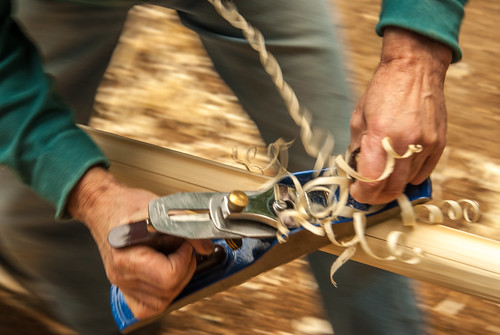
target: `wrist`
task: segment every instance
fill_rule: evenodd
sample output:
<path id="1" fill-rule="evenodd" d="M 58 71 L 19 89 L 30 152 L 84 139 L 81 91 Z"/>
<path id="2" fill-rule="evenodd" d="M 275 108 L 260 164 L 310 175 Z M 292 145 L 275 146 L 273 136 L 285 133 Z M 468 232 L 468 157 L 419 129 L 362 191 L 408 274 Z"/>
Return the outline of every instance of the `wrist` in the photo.
<path id="1" fill-rule="evenodd" d="M 84 223 L 87 222 L 88 215 L 96 211 L 105 194 L 109 192 L 118 185 L 113 176 L 105 169 L 99 166 L 91 168 L 85 173 L 72 190 L 68 198 L 67 209 L 73 218 Z"/>
<path id="2" fill-rule="evenodd" d="M 405 67 L 414 66 L 418 66 L 428 71 L 442 76 L 443 79 L 452 60 L 452 51 L 448 46 L 437 41 L 409 30 L 396 27 L 387 27 L 384 32 L 383 43 L 381 57 L 381 65 L 392 63 L 398 63 Z"/>

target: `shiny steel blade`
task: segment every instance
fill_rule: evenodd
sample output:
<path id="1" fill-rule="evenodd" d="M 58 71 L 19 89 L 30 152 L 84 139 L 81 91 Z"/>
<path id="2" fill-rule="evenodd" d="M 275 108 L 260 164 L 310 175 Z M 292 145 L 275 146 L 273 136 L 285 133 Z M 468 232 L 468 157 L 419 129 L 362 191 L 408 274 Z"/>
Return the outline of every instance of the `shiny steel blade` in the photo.
<path id="1" fill-rule="evenodd" d="M 268 193 L 245 192 L 248 194 L 250 201 L 245 210 L 241 212 L 230 212 L 227 206 L 227 193 L 217 193 L 212 196 L 209 203 L 211 219 L 214 225 L 218 230 L 230 233 L 237 234 L 242 237 L 255 238 L 276 238 L 277 224 L 276 220 L 272 218 L 274 216 L 267 207 L 267 202 L 269 195 L 273 193 L 271 189 Z"/>
<path id="2" fill-rule="evenodd" d="M 209 204 L 210 198 L 216 193 L 210 192 L 183 192 L 152 200 L 149 205 L 149 218 L 151 223 L 156 230 L 162 233 L 189 239 L 206 239 L 229 238 L 241 238 L 241 235 L 231 233 L 218 230 L 214 225 L 210 217 L 209 210 Z"/>

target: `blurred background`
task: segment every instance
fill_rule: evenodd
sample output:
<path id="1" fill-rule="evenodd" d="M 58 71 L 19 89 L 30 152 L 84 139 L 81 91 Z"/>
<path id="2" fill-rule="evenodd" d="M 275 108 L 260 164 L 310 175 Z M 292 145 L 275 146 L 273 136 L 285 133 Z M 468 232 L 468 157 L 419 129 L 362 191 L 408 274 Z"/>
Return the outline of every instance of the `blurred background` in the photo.
<path id="1" fill-rule="evenodd" d="M 255 127 L 242 110 L 233 94 L 216 75 L 195 34 L 179 24 L 175 12 L 152 6 L 140 6 L 132 9 L 123 35 L 98 93 L 91 125 L 97 128 L 231 165 L 237 166 L 231 158 L 231 149 L 236 146 L 243 151 L 252 145 L 258 148 L 257 163 L 263 164 L 267 161 L 264 145 Z M 500 16 L 500 3 L 486 0 L 473 0 L 467 7 L 460 40 L 464 54 L 463 61 L 450 67 L 446 83 L 446 94 L 449 116 L 448 145 L 438 166 L 432 176 L 435 199 L 474 199 L 480 203 L 483 215 L 479 224 L 447 224 L 472 233 L 500 240 L 500 142 L 498 134 L 500 127 L 500 40 L 497 35 L 497 23 Z M 260 276 L 246 283 L 172 313 L 163 321 L 165 334 L 298 334 L 333 334 L 332 330 L 325 318 L 315 282 L 304 259 L 299 259 Z M 428 314 L 431 328 L 429 334 L 500 335 L 499 305 L 423 282 L 416 282 L 415 288 L 421 309 Z M 345 44 L 344 55 L 355 98 L 359 97 L 378 63 L 381 40 L 373 32 L 378 21 L 379 0 L 336 0 L 332 7 L 338 29 Z M 0 334 L 67 334 L 65 330 L 49 323 L 39 314 L 23 307 L 23 302 L 0 290 Z"/>

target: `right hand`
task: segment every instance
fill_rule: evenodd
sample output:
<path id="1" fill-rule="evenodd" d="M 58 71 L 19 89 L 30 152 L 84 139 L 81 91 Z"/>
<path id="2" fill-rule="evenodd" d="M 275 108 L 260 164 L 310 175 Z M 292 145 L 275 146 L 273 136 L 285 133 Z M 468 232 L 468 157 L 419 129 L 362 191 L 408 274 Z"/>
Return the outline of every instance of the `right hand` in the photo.
<path id="1" fill-rule="evenodd" d="M 196 262 L 194 249 L 197 253 L 207 255 L 213 251 L 213 246 L 210 240 L 184 240 L 176 251 L 166 255 L 146 246 L 137 246 L 121 249 L 113 249 L 106 240 L 111 229 L 119 225 L 141 220 L 148 217 L 148 203 L 158 196 L 146 190 L 129 188 L 116 182 L 110 173 L 99 167 L 93 167 L 86 173 L 74 188 L 68 200 L 68 210 L 74 218 L 84 223 L 90 230 L 98 246 L 108 278 L 112 284 L 118 286 L 124 295 L 125 299 L 133 314 L 136 318 L 141 319 L 152 317 L 164 311 L 187 284 L 191 278 L 196 268 Z"/>
<path id="2" fill-rule="evenodd" d="M 410 144 L 419 144 L 424 148 L 421 152 L 406 159 L 397 160 L 393 172 L 387 179 L 372 182 L 356 181 L 350 186 L 350 193 L 359 203 L 382 204 L 396 199 L 404 190 L 407 184 L 420 184 L 428 177 L 437 163 L 445 146 L 446 138 L 446 110 L 444 94 L 444 83 L 446 72 L 452 58 L 451 49 L 441 43 L 407 30 L 388 26 L 384 32 L 384 41 L 380 63 L 351 118 L 351 151 L 360 148 L 357 164 L 358 172 L 364 177 L 375 180 L 381 175 L 385 168 L 387 157 L 382 145 L 382 139 L 388 137 L 392 139 L 395 151 L 402 156 Z"/>

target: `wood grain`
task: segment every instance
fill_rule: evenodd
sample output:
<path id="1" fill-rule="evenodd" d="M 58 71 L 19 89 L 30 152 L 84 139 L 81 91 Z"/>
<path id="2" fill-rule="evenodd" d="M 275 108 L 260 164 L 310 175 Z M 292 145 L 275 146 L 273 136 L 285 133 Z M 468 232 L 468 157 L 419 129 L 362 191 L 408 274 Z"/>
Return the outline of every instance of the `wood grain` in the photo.
<path id="1" fill-rule="evenodd" d="M 433 174 L 435 199 L 450 199 L 471 198 L 479 201 L 484 212 L 482 222 L 474 225 L 450 222 L 446 224 L 468 231 L 495 238 L 499 237 L 500 152 L 496 130 L 500 122 L 498 86 L 498 76 L 493 70 L 500 65 L 495 53 L 499 48 L 499 41 L 494 36 L 495 16 L 499 14 L 500 5 L 478 0 L 470 3 L 462 31 L 461 42 L 464 52 L 464 61 L 450 67 L 446 84 L 446 94 L 449 118 L 448 146 L 440 163 Z M 494 314 L 498 307 L 476 298 L 461 294 L 419 281 L 417 288 L 423 310 L 429 313 L 432 329 L 428 331 L 434 334 L 465 334 L 465 328 L 468 334 L 494 334 L 500 325 L 497 320 L 490 318 L 482 319 L 478 311 L 485 310 Z M 364 0 L 356 2 L 341 0 L 336 2 L 341 24 L 338 25 L 345 40 L 345 57 L 348 62 L 351 84 L 358 97 L 377 64 L 381 39 L 374 38 L 374 29 L 378 15 L 378 2 Z M 198 127 L 184 124 L 189 120 L 183 119 L 177 131 L 183 133 L 180 138 L 190 142 L 177 144 L 175 140 L 167 145 L 172 148 L 228 164 L 234 164 L 228 153 L 227 139 L 216 135 L 209 139 L 211 143 L 220 143 L 212 146 L 201 141 L 196 144 L 196 136 L 191 134 L 189 130 Z M 155 21 L 155 28 L 148 27 L 148 34 L 161 38 L 165 44 L 164 29 L 179 29 L 182 39 L 173 37 L 175 46 L 193 53 L 198 57 L 205 57 L 188 31 L 178 27 L 171 28 L 170 20 L 175 23 L 175 16 L 170 16 L 170 12 L 154 8 L 161 22 Z M 175 91 L 177 95 L 193 98 L 191 107 L 195 109 L 197 99 L 205 96 L 206 87 L 199 87 L 197 82 L 186 82 L 193 72 L 200 71 L 198 67 L 169 65 L 188 76 L 179 76 Z M 184 109 L 176 109 L 176 104 L 166 102 L 158 107 L 162 118 L 176 118 Z M 442 301 L 468 301 L 460 311 L 447 314 L 437 307 Z M 245 116 L 238 105 L 225 105 L 221 102 L 217 107 L 223 117 L 234 114 L 243 120 Z M 141 20 L 150 15 L 153 8 L 141 8 L 132 17 L 139 23 L 130 28 L 140 36 Z M 265 327 L 267 332 L 286 331 L 270 320 L 274 317 L 264 312 L 257 318 L 264 321 L 269 317 Z M 159 44 L 131 37 L 136 45 L 142 45 L 142 54 Z M 225 317 L 217 331 L 223 333 L 237 326 Z M 238 125 L 238 131 L 245 134 L 254 131 L 251 122 L 246 121 Z M 303 301 L 318 307 L 319 300 L 309 300 L 310 292 L 292 291 L 303 296 Z M 255 144 L 263 145 L 258 138 L 240 141 L 242 147 Z M 127 91 L 122 82 L 116 82 L 117 77 L 111 77 L 112 81 L 109 86 Z M 142 103 L 138 101 L 134 107 L 125 99 L 128 109 L 140 111 Z M 264 284 L 265 291 L 278 294 L 279 288 Z M 247 294 L 241 287 L 223 294 Z M 148 90 L 145 101 L 155 101 L 148 96 L 155 95 L 157 90 Z M 219 80 L 216 75 L 210 78 L 210 84 L 204 83 L 210 87 Z M 140 138 L 135 128 L 127 134 Z M 222 315 L 227 309 L 221 305 L 217 308 Z M 218 87 L 226 94 L 231 95 L 222 84 Z M 163 133 L 160 141 L 167 141 L 169 136 Z M 189 46 L 179 45 L 183 40 L 189 41 Z M 133 51 L 129 57 L 139 57 Z M 137 71 L 129 71 L 126 78 Z M 98 110 L 103 107 L 100 103 L 98 98 Z M 134 93 L 138 81 L 134 80 Z M 123 94 L 113 101 L 123 99 Z M 295 313 L 291 305 L 289 313 Z M 321 317 L 321 308 L 316 316 Z"/>
<path id="2" fill-rule="evenodd" d="M 172 12 L 154 7 L 137 7 L 131 14 L 125 31 L 97 97 L 93 126 L 230 165 L 235 165 L 230 156 L 231 148 L 236 145 L 243 148 L 256 144 L 263 153 L 263 145 L 254 126 L 243 112 L 231 92 L 214 73 L 195 36 L 179 25 Z M 433 176 L 435 198 L 440 199 L 472 198 L 479 201 L 484 213 L 480 224 L 449 224 L 464 230 L 498 239 L 500 235 L 500 151 L 498 129 L 500 122 L 500 76 L 497 70 L 500 66 L 500 41 L 497 36 L 497 23 L 500 16 L 500 5 L 497 1 L 475 0 L 469 2 L 461 36 L 464 60 L 450 68 L 446 84 L 446 95 L 449 114 L 448 146 Z M 333 331 L 326 325 L 315 283 L 304 260 L 298 260 L 260 276 L 245 284 L 186 307 L 168 316 L 163 325 L 166 334 L 329 334 Z M 429 334 L 487 335 L 500 334 L 499 306 L 474 297 L 418 281 L 417 288 L 421 309 L 428 313 L 430 325 Z M 336 0 L 338 25 L 345 42 L 345 56 L 349 70 L 349 78 L 356 96 L 360 95 L 377 64 L 380 42 L 374 33 L 379 7 L 379 1 L 363 0 Z M 68 334 L 64 329 L 50 328 L 36 316 L 18 308 L 20 301 L 12 302 L 8 293 L 1 292 L 0 321 L 2 334 Z M 204 123 L 200 124 L 195 116 L 203 117 Z M 265 155 L 259 155 L 258 160 L 266 162 Z M 191 117 L 184 117 L 187 110 Z"/>
<path id="3" fill-rule="evenodd" d="M 366 240 L 375 257 L 369 255 L 365 248 L 360 249 L 354 256 L 354 260 L 406 276 L 419 279 L 480 297 L 496 303 L 500 303 L 500 286 L 495 284 L 500 283 L 500 257 L 490 257 L 494 255 L 500 255 L 500 242 L 456 229 L 439 225 L 419 223 L 412 227 L 404 227 L 397 211 L 385 211 L 378 219 L 374 216 L 367 218 Z M 111 171 L 124 182 L 147 188 L 160 194 L 169 194 L 177 192 L 208 191 L 253 190 L 261 188 L 268 178 L 207 160 L 110 134 L 85 128 L 87 132 L 102 149 L 111 162 Z M 235 275 L 178 302 L 172 306 L 172 310 L 243 282 L 254 276 L 319 248 L 334 255 L 340 255 L 345 249 L 331 244 L 326 237 L 320 238 L 306 231 L 301 231 L 291 236 L 288 242 L 274 247 L 258 261 Z M 405 244 L 400 246 L 403 251 L 402 258 L 407 259 L 413 258 L 415 249 L 421 250 L 422 258 L 417 264 L 396 261 L 388 261 L 381 259 L 390 256 L 388 249 L 389 234 L 398 231 L 405 235 Z M 354 232 L 351 223 L 333 225 L 333 231 L 338 240 L 351 239 Z M 123 153 L 135 153 L 130 156 Z"/>

